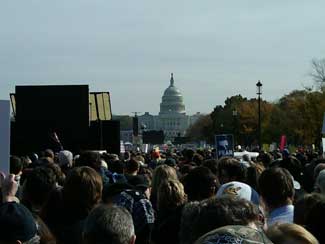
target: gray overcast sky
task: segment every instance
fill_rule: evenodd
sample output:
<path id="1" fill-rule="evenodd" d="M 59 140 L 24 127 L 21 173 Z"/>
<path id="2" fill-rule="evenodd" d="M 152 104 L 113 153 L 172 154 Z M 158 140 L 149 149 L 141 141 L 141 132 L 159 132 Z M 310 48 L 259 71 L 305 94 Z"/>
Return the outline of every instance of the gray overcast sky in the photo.
<path id="1" fill-rule="evenodd" d="M 187 112 L 191 114 L 197 112 L 211 112 L 215 105 L 220 104 L 228 97 L 239 93 L 248 97 L 254 97 L 256 91 L 255 84 L 259 78 L 263 83 L 263 98 L 273 101 L 294 89 L 301 89 L 303 85 L 313 85 L 308 76 L 311 58 L 323 58 L 325 54 L 325 30 L 324 19 L 325 0 L 275 0 L 271 1 L 249 0 L 244 1 L 234 0 L 166 0 L 162 1 L 148 0 L 30 0 L 26 1 L 0 0 L 0 99 L 8 99 L 8 93 L 14 91 L 15 85 L 42 84 L 89 84 L 91 91 L 111 91 L 112 109 L 114 114 L 129 114 L 133 111 L 149 112 L 157 114 L 163 91 L 169 84 L 170 72 L 174 72 L 175 84 L 183 94 Z"/>

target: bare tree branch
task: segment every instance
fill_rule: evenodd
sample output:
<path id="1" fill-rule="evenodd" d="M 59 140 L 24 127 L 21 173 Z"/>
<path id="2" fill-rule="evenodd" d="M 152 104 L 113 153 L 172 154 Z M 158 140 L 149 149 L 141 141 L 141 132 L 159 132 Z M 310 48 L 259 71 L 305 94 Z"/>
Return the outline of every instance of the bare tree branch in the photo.
<path id="1" fill-rule="evenodd" d="M 325 85 L 325 59 L 313 59 L 311 62 L 311 66 L 312 70 L 310 74 L 309 74 L 312 78 L 315 83 L 320 87 L 318 88 L 323 88 Z"/>

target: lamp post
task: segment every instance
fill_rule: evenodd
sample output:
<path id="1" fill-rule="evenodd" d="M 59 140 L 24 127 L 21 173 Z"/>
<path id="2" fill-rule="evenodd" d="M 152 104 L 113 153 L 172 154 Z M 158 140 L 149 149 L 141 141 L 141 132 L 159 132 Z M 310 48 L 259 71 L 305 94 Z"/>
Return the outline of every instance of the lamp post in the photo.
<path id="1" fill-rule="evenodd" d="M 256 85 L 257 89 L 257 93 L 256 93 L 258 96 L 258 141 L 259 149 L 260 151 L 262 147 L 261 140 L 261 100 L 262 88 L 262 84 L 259 79 Z"/>
<path id="2" fill-rule="evenodd" d="M 235 108 L 232 112 L 233 118 L 233 126 L 234 140 L 235 147 L 237 144 L 237 137 L 236 139 L 237 135 L 237 122 L 236 124 L 237 120 L 237 117 L 238 113 L 236 109 Z"/>

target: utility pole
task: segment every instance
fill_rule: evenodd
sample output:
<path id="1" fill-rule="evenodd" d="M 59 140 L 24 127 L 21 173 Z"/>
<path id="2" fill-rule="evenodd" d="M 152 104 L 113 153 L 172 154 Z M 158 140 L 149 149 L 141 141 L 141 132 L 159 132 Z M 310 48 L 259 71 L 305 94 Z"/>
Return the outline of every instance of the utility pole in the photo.
<path id="1" fill-rule="evenodd" d="M 261 102 L 262 88 L 262 84 L 259 79 L 259 81 L 256 85 L 257 89 L 258 101 L 258 140 L 259 150 L 263 149 L 262 148 L 261 135 Z"/>

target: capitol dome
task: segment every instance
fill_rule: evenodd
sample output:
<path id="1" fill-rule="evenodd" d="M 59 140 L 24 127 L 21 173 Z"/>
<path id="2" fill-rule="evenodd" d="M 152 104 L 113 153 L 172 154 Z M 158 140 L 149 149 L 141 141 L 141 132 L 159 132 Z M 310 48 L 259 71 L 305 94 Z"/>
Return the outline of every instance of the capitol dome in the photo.
<path id="1" fill-rule="evenodd" d="M 174 86 L 174 82 L 173 73 L 171 73 L 170 85 L 169 86 L 164 92 L 164 93 L 162 97 L 162 101 L 160 104 L 160 113 L 158 114 L 163 114 L 174 113 L 185 114 L 185 106 L 183 101 L 183 97 L 180 91 Z"/>

